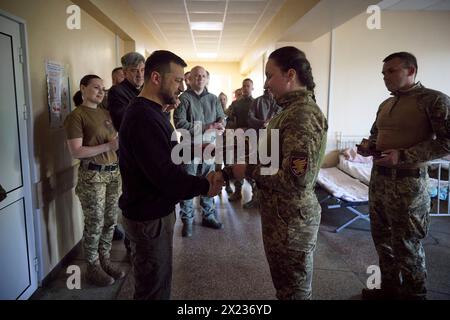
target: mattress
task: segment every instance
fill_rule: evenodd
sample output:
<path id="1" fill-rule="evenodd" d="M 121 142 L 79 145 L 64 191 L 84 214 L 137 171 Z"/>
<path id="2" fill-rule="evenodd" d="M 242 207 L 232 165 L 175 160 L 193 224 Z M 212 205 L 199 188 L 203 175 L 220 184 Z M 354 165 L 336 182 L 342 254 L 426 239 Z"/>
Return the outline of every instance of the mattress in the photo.
<path id="1" fill-rule="evenodd" d="M 345 159 L 344 155 L 339 155 L 339 162 L 337 166 L 338 168 L 352 177 L 360 181 L 366 185 L 369 185 L 372 167 L 373 163 L 371 161 L 366 163 L 353 162 Z"/>
<path id="2" fill-rule="evenodd" d="M 335 167 L 330 168 L 324 168 L 320 169 L 317 180 L 318 184 L 332 195 L 337 198 L 342 199 L 346 201 L 353 202 L 357 202 L 368 201 L 368 186 L 339 169 Z"/>

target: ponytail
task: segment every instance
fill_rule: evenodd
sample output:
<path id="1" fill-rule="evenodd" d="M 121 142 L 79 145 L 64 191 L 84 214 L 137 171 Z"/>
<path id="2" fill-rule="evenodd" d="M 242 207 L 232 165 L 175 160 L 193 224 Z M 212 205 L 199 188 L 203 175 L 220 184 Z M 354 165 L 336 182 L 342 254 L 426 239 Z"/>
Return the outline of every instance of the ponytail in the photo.
<path id="1" fill-rule="evenodd" d="M 75 105 L 75 107 L 76 107 L 80 106 L 83 102 L 83 99 L 81 91 L 79 91 L 81 90 L 77 91 L 73 97 L 73 101 Z"/>

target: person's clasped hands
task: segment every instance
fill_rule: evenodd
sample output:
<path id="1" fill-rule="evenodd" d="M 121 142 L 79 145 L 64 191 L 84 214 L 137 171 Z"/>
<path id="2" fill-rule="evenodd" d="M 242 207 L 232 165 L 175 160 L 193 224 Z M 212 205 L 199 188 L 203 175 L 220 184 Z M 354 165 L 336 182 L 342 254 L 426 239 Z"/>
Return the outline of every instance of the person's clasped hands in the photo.
<path id="1" fill-rule="evenodd" d="M 399 150 L 390 149 L 382 152 L 376 150 L 370 146 L 369 140 L 363 139 L 361 143 L 357 147 L 357 153 L 365 157 L 369 156 L 373 156 L 374 164 L 381 166 L 389 167 L 393 167 L 397 165 L 399 161 L 399 154 L 400 154 Z"/>
<path id="2" fill-rule="evenodd" d="M 211 130 L 212 129 L 216 130 L 216 131 L 218 135 L 222 135 L 225 131 L 225 128 L 222 122 L 215 122 L 208 125 L 207 129 Z"/>

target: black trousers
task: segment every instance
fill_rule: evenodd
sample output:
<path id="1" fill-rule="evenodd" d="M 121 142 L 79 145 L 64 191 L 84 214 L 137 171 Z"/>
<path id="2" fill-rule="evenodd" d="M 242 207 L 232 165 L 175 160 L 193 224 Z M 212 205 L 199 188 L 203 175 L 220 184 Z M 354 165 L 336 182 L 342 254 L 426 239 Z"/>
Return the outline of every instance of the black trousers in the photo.
<path id="1" fill-rule="evenodd" d="M 123 224 L 126 234 L 130 240 L 131 248 L 131 252 L 135 283 L 135 289 L 134 300 L 166 300 L 170 299 L 171 292 L 172 270 L 173 244 L 173 232 L 176 219 L 175 211 L 167 216 L 158 219 L 141 222 L 128 219 L 123 216 Z"/>

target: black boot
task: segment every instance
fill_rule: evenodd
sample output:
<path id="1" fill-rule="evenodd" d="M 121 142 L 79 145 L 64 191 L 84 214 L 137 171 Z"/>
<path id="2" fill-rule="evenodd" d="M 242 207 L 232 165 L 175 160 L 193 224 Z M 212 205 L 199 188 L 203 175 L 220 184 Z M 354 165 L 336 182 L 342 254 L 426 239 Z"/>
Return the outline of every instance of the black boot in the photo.
<path id="1" fill-rule="evenodd" d="M 113 240 L 122 240 L 124 237 L 125 236 L 124 233 L 119 226 L 120 225 L 116 225 L 114 229 L 113 238 Z"/>
<path id="2" fill-rule="evenodd" d="M 222 229 L 223 227 L 222 223 L 221 223 L 215 218 L 214 214 L 210 214 L 208 217 L 204 217 L 202 221 L 202 224 L 203 226 L 215 229 Z"/>
<path id="3" fill-rule="evenodd" d="M 231 189 L 230 183 L 228 180 L 226 183 L 225 190 L 227 193 L 228 194 L 232 194 L 233 192 L 232 187 Z"/>
<path id="4" fill-rule="evenodd" d="M 182 233 L 182 237 L 192 237 L 193 229 L 193 224 L 189 222 L 183 222 Z"/>

